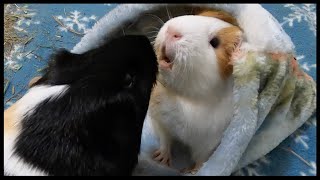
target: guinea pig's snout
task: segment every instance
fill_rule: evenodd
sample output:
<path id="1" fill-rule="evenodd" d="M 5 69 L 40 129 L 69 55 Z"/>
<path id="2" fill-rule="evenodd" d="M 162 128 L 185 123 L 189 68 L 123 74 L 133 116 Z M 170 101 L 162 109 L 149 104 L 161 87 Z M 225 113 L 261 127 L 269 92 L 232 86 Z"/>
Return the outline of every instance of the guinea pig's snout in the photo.
<path id="1" fill-rule="evenodd" d="M 172 26 L 168 26 L 166 32 L 166 41 L 176 41 L 180 39 L 181 39 L 182 35 L 181 32 L 180 32 L 173 27 Z"/>
<path id="2" fill-rule="evenodd" d="M 173 63 L 176 57 L 176 51 L 178 47 L 179 46 L 177 42 L 182 38 L 182 33 L 177 30 L 178 29 L 171 25 L 168 25 L 164 32 L 165 32 L 164 39 L 164 40 L 161 45 L 160 54 L 159 64 L 162 69 L 168 69 L 166 70 L 172 69 Z"/>

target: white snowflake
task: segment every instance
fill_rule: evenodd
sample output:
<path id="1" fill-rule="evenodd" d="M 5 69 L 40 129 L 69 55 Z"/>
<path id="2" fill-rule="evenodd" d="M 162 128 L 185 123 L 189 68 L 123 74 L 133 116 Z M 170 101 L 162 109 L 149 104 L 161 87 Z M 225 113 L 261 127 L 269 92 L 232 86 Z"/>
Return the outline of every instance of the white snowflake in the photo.
<path id="1" fill-rule="evenodd" d="M 30 52 L 32 51 L 23 52 L 23 46 L 21 44 L 17 44 L 13 46 L 13 48 L 8 56 L 4 56 L 4 66 L 8 68 L 9 69 L 14 70 L 18 69 L 21 65 L 20 63 L 19 65 L 19 61 L 23 60 L 25 57 L 29 59 L 31 59 L 35 55 Z"/>
<path id="2" fill-rule="evenodd" d="M 67 27 L 59 27 L 59 30 L 63 32 L 67 32 L 69 30 L 67 29 L 75 30 L 81 33 L 87 33 L 88 31 L 88 27 L 87 23 L 88 23 L 91 21 L 96 21 L 97 17 L 98 16 L 92 15 L 90 17 L 86 16 L 83 16 L 82 13 L 77 10 L 75 10 L 71 12 L 70 11 L 69 16 L 65 17 L 61 15 L 55 16 L 57 19 L 61 20 L 61 22 Z"/>
<path id="3" fill-rule="evenodd" d="M 316 169 L 316 163 L 313 161 L 310 162 L 311 166 L 311 169 L 309 169 L 309 173 L 313 175 L 316 175 L 317 170 Z"/>
<path id="4" fill-rule="evenodd" d="M 14 29 L 20 33 L 28 33 L 28 27 L 34 24 L 38 25 L 40 22 L 39 20 L 35 20 L 35 16 L 36 14 L 35 10 L 29 9 L 28 10 L 28 5 L 24 5 L 24 6 L 13 4 L 9 4 L 11 5 L 6 6 L 6 12 L 11 14 L 18 15 L 19 15 L 19 19 L 18 20 L 13 27 Z M 22 44 L 15 44 L 12 48 L 10 52 L 4 54 L 4 66 L 9 69 L 14 70 L 21 68 L 21 64 L 18 62 L 26 58 L 30 59 L 34 56 L 30 51 L 28 52 L 24 52 L 23 53 L 24 49 Z"/>
<path id="5" fill-rule="evenodd" d="M 27 53 L 30 53 L 25 56 L 29 59 L 31 59 L 33 57 L 35 57 L 35 55 L 29 52 Z"/>
<path id="6" fill-rule="evenodd" d="M 300 175 L 302 176 L 306 176 L 306 174 L 305 173 L 300 171 Z"/>
<path id="7" fill-rule="evenodd" d="M 80 13 L 80 12 L 76 10 L 72 12 L 69 13 L 71 14 L 70 17 L 75 21 L 73 22 L 78 22 L 78 20 Z"/>
<path id="8" fill-rule="evenodd" d="M 89 19 L 96 20 L 97 17 L 95 15 L 91 15 L 89 18 Z"/>
<path id="9" fill-rule="evenodd" d="M 300 143 L 307 149 L 309 149 L 309 147 L 306 141 L 310 140 L 308 139 L 310 138 L 306 135 L 299 135 L 295 134 L 295 136 L 296 136 L 294 140 L 296 143 Z"/>
<path id="10" fill-rule="evenodd" d="M 261 164 L 258 165 L 265 164 L 270 164 L 270 160 L 265 156 L 263 157 L 262 157 L 257 161 Z"/>
<path id="11" fill-rule="evenodd" d="M 73 29 L 74 23 L 68 23 L 66 24 L 67 28 L 71 28 L 69 29 L 75 30 Z"/>
<path id="12" fill-rule="evenodd" d="M 305 56 L 304 55 L 300 55 L 295 58 L 298 60 L 298 61 L 305 58 Z"/>
<path id="13" fill-rule="evenodd" d="M 288 16 L 283 18 L 284 21 L 280 24 L 283 25 L 288 23 L 289 26 L 292 27 L 295 20 L 300 23 L 302 19 L 308 23 L 309 27 L 309 28 L 314 34 L 316 37 L 316 11 L 315 13 L 316 8 L 314 4 L 304 4 L 300 5 L 296 4 L 287 4 L 283 6 L 289 8 L 292 10 L 292 13 L 288 14 Z"/>
<path id="14" fill-rule="evenodd" d="M 241 169 L 233 174 L 233 175 L 238 176 L 262 176 L 262 175 L 258 173 L 256 169 L 253 167 L 248 166 L 246 167 Z"/>
<path id="15" fill-rule="evenodd" d="M 37 20 L 35 22 L 34 17 L 37 13 L 35 12 L 31 12 L 35 10 L 27 9 L 28 5 L 26 5 L 22 7 L 17 6 L 16 10 L 14 10 L 10 13 L 17 14 L 21 14 L 25 16 L 20 16 L 18 21 L 16 22 L 16 26 L 18 30 L 19 28 L 24 30 L 25 27 L 21 27 L 21 26 L 26 25 L 28 27 L 33 24 L 40 24 L 40 22 L 41 21 Z M 21 31 L 23 30 L 19 30 L 17 31 Z M 25 32 L 27 32 L 26 29 Z"/>
<path id="16" fill-rule="evenodd" d="M 89 18 L 85 17 L 81 18 L 81 20 L 85 22 L 89 22 Z"/>
<path id="17" fill-rule="evenodd" d="M 311 166 L 308 172 L 310 175 L 316 176 L 316 170 L 317 172 L 316 167 L 316 163 L 313 161 L 311 161 L 310 164 Z M 307 176 L 307 173 L 305 172 L 300 171 L 299 175 L 300 174 L 302 176 Z"/>
<path id="18" fill-rule="evenodd" d="M 22 28 L 18 26 L 13 26 L 14 29 L 20 32 L 27 33 L 28 31 L 23 28 Z"/>
<path id="19" fill-rule="evenodd" d="M 316 64 L 312 64 L 310 65 L 306 62 L 304 62 L 301 66 L 304 70 L 309 71 L 310 71 L 310 68 L 316 68 Z"/>
<path id="20" fill-rule="evenodd" d="M 17 44 L 13 46 L 13 48 L 8 56 L 4 56 L 4 65 L 10 69 L 14 69 L 17 64 L 18 64 L 16 60 L 18 59 L 17 57 L 21 54 L 22 50 L 22 45 L 18 44 Z"/>
<path id="21" fill-rule="evenodd" d="M 313 118 L 305 123 L 308 125 L 311 125 L 316 126 L 316 118 Z"/>
<path id="22" fill-rule="evenodd" d="M 67 28 L 63 27 L 59 27 L 59 30 L 62 32 L 67 32 L 68 31 Z"/>
<path id="23" fill-rule="evenodd" d="M 60 15 L 58 16 L 55 17 L 60 20 L 65 19 Z"/>
<path id="24" fill-rule="evenodd" d="M 239 176 L 262 176 L 263 174 L 257 172 L 257 168 L 263 165 L 266 165 L 270 163 L 270 162 L 267 158 L 266 156 L 263 157 L 257 160 L 251 164 L 245 167 L 234 173 L 234 175 Z"/>
<path id="25" fill-rule="evenodd" d="M 255 168 L 249 168 L 248 166 L 247 171 L 248 174 L 246 175 L 251 176 L 261 176 L 256 170 Z"/>

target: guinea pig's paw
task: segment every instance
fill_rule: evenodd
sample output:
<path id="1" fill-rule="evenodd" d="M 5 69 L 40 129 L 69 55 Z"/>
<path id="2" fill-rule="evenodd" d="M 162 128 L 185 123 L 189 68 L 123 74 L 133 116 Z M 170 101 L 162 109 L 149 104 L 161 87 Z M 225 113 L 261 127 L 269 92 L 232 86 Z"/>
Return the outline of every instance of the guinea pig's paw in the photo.
<path id="1" fill-rule="evenodd" d="M 152 157 L 153 159 L 154 160 L 160 163 L 161 164 L 165 165 L 170 167 L 171 165 L 171 157 L 170 150 L 163 149 L 159 149 L 154 152 Z"/>

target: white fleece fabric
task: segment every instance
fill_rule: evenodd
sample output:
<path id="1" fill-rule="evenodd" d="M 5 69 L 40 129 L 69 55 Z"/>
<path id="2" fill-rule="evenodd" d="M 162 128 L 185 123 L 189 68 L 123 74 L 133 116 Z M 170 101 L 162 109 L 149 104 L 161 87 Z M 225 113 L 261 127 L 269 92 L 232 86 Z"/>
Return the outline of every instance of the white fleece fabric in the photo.
<path id="1" fill-rule="evenodd" d="M 226 131 L 220 145 L 214 153 L 196 175 L 230 175 L 237 170 L 260 158 L 277 146 L 282 141 L 304 123 L 310 116 L 315 108 L 315 102 L 314 98 L 308 102 L 309 111 L 307 110 L 298 117 L 285 113 L 269 112 L 273 103 L 263 102 L 269 98 L 260 99 L 253 107 L 240 107 L 239 103 L 234 104 L 235 110 L 234 117 Z M 182 6 L 188 6 L 212 8 L 223 10 L 233 15 L 244 32 L 246 42 L 254 47 L 257 51 L 288 54 L 294 54 L 294 45 L 289 37 L 284 31 L 276 19 L 259 4 L 187 4 Z M 88 50 L 98 47 L 116 35 L 115 31 L 120 31 L 132 22 L 139 18 L 141 14 L 155 11 L 160 8 L 175 6 L 174 4 L 121 4 L 100 19 L 72 50 L 73 53 L 82 53 Z M 150 157 L 152 151 L 158 147 L 158 140 L 155 136 L 150 124 L 149 116 L 147 116 L 144 124 L 142 137 L 141 152 L 138 165 L 135 171 L 134 175 L 180 175 L 177 171 L 159 165 L 152 161 Z M 241 102 L 257 99 L 260 79 L 254 79 L 244 86 L 234 87 L 234 98 L 235 102 Z M 268 119 L 273 119 L 268 128 L 261 132 L 256 133 L 261 124 Z M 293 119 L 293 122 L 281 121 L 282 118 Z M 241 67 L 241 61 L 239 61 L 238 67 Z M 240 72 L 235 72 L 239 77 Z M 284 110 L 289 111 L 287 106 Z M 285 63 L 284 68 L 289 65 Z M 279 73 L 283 72 L 279 70 Z"/>

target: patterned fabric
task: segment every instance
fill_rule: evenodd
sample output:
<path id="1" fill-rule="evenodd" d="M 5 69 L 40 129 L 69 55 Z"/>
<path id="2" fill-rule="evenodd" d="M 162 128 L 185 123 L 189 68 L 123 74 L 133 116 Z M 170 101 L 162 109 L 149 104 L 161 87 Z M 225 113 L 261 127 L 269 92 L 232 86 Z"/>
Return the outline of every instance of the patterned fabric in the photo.
<path id="1" fill-rule="evenodd" d="M 94 23 L 117 5 L 115 4 L 63 4 L 58 5 L 52 4 L 32 4 L 28 5 L 20 4 L 16 5 L 12 4 L 4 10 L 15 15 L 21 15 L 26 14 L 29 16 L 19 16 L 14 25 L 14 29 L 19 35 L 28 37 L 25 41 L 8 48 L 4 55 L 4 91 L 5 95 L 4 100 L 4 107 L 6 108 L 17 100 L 26 92 L 28 83 L 31 78 L 39 74 L 41 70 L 45 65 L 50 55 L 55 49 L 62 48 L 72 49 L 80 40 L 83 34 L 87 33 Z M 259 160 L 235 173 L 235 175 L 290 175 L 294 176 L 299 175 L 316 175 L 316 118 L 306 123 L 294 133 L 284 141 L 275 149 Z M 291 38 L 296 47 L 296 61 L 305 72 L 316 81 L 316 4 L 262 4 L 262 6 L 272 14 L 281 24 L 285 31 Z"/>
<path id="2" fill-rule="evenodd" d="M 260 154 L 265 154 L 280 143 L 286 136 L 291 134 L 293 130 L 300 126 L 313 115 L 316 107 L 316 85 L 312 78 L 307 74 L 298 66 L 297 61 L 293 54 L 277 54 L 249 52 L 243 57 L 234 61 L 235 94 L 239 94 L 236 104 L 243 104 L 237 106 L 238 108 L 250 106 L 253 110 L 258 108 L 257 130 L 240 162 L 239 166 L 244 167 L 255 158 L 259 158 Z M 239 175 L 252 166 L 250 165 L 233 175 Z M 234 115 L 242 117 L 243 111 L 247 114 L 246 110 L 240 110 Z M 278 148 L 289 151 L 290 150 L 280 145 Z M 242 106 L 246 103 L 250 105 Z M 272 171 L 270 175 L 275 175 Z M 247 101 L 242 103 L 240 102 Z"/>

